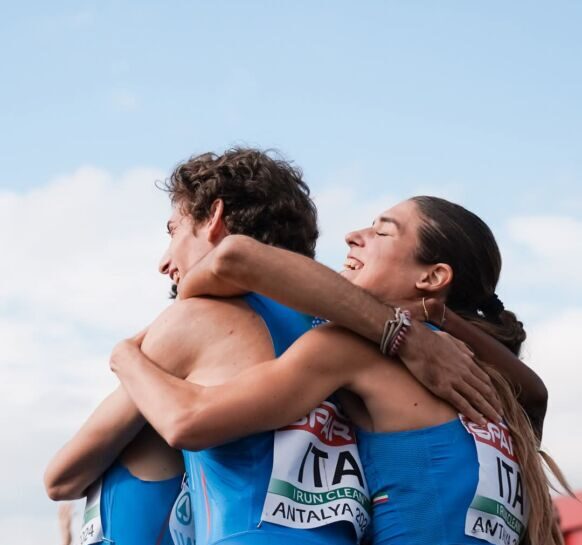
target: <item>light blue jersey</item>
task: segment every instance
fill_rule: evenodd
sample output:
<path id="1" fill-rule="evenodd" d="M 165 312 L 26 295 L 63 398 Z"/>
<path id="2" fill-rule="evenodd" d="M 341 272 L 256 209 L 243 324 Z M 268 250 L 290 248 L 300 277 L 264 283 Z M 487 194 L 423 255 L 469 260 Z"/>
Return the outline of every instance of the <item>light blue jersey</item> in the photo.
<path id="1" fill-rule="evenodd" d="M 162 481 L 144 481 L 132 475 L 125 466 L 117 462 L 103 475 L 100 507 L 103 532 L 103 545 L 173 545 L 168 526 L 168 522 L 172 507 L 179 493 L 182 479 L 182 475 Z"/>
<path id="2" fill-rule="evenodd" d="M 358 442 L 360 454 L 373 503 L 373 545 L 484 545 L 484 541 L 465 535 L 465 518 L 474 496 L 479 478 L 479 465 L 474 439 L 464 428 L 459 418 L 444 424 L 416 430 L 387 433 L 374 433 L 358 430 Z"/>
<path id="3" fill-rule="evenodd" d="M 273 432 L 266 432 L 241 439 L 216 447 L 196 452 L 184 451 L 185 466 L 192 486 L 195 491 L 193 495 L 196 536 L 196 545 L 220 544 L 224 545 L 269 544 L 288 545 L 295 544 L 346 545 L 354 543 L 354 535 L 350 525 L 343 523 L 307 530 L 293 529 L 264 522 L 260 522 L 273 464 Z M 270 332 L 276 356 L 280 355 L 299 337 L 311 328 L 311 318 L 256 294 L 249 294 L 244 299 L 251 308 L 262 317 Z"/>

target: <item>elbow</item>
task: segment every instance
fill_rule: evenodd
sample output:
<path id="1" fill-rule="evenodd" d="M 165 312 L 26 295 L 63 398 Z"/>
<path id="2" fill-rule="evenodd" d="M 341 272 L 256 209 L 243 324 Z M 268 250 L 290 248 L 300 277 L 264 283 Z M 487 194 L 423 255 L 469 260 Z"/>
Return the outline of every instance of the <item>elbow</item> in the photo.
<path id="1" fill-rule="evenodd" d="M 539 440 L 542 438 L 543 427 L 548 405 L 548 391 L 545 385 L 540 379 L 536 390 L 528 397 L 527 402 L 523 404 L 524 409 Z"/>
<path id="2" fill-rule="evenodd" d="M 196 413 L 191 411 L 184 411 L 168 420 L 164 428 L 160 433 L 169 446 L 175 449 L 195 451 L 201 450 L 209 446 L 203 439 L 204 432 L 201 430 L 200 419 Z"/>
<path id="3" fill-rule="evenodd" d="M 83 497 L 83 495 L 77 491 L 73 491 L 66 486 L 53 485 L 49 486 L 45 485 L 45 489 L 48 496 L 52 501 L 62 501 L 79 499 Z"/>
<path id="4" fill-rule="evenodd" d="M 544 418 L 547 410 L 548 402 L 548 392 L 547 388 L 541 379 L 540 380 L 538 376 L 538 383 L 535 390 L 531 396 L 531 398 L 528 404 L 530 406 L 532 411 Z"/>
<path id="5" fill-rule="evenodd" d="M 54 501 L 74 500 L 84 497 L 85 487 L 71 480 L 67 480 L 63 478 L 60 479 L 56 476 L 52 474 L 49 467 L 45 473 L 44 478 L 44 484 L 45 490 L 49 498 Z"/>

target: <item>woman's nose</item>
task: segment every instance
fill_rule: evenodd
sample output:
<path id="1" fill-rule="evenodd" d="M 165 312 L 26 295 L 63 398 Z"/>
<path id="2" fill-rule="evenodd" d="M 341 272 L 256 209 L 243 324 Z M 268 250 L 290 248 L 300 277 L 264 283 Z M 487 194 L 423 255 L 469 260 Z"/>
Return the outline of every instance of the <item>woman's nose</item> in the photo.
<path id="1" fill-rule="evenodd" d="M 347 245 L 351 247 L 356 246 L 360 247 L 364 245 L 363 230 L 356 230 L 358 231 L 353 231 L 346 234 L 345 239 Z"/>

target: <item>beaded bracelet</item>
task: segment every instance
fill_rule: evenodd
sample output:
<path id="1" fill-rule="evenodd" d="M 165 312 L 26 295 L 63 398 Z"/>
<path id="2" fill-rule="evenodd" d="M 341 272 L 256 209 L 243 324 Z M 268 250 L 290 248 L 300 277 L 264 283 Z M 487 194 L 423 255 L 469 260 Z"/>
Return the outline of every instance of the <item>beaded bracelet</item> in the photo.
<path id="1" fill-rule="evenodd" d="M 381 354 L 393 356 L 397 354 L 400 348 L 403 343 L 412 323 L 411 320 L 411 315 L 409 311 L 396 308 L 394 311 L 394 319 L 386 321 L 380 345 Z"/>

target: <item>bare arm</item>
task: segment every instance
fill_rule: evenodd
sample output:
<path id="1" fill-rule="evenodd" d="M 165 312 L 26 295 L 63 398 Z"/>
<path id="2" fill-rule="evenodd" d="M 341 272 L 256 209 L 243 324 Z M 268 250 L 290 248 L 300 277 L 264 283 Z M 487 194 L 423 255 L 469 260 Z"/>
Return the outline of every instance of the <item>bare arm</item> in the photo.
<path id="1" fill-rule="evenodd" d="M 141 352 L 138 345 L 131 340 L 120 344 L 112 356 L 111 365 L 134 401 L 152 425 L 168 443 L 176 448 L 199 450 L 254 433 L 278 428 L 297 420 L 336 390 L 350 384 L 353 374 L 367 364 L 368 357 L 358 357 L 357 345 L 351 333 L 334 328 L 322 328 L 305 334 L 277 360 L 264 362 L 242 372 L 233 380 L 219 386 L 206 387 L 180 379 L 165 372 Z"/>
<path id="2" fill-rule="evenodd" d="M 56 454 L 47 467 L 44 477 L 45 487 L 50 498 L 54 500 L 76 499 L 84 496 L 87 488 L 101 476 L 143 427 L 145 421 L 130 398 L 122 388 L 118 388 L 104 400 L 70 441 Z"/>
<path id="3" fill-rule="evenodd" d="M 101 476 L 143 428 L 145 420 L 125 390 L 121 386 L 105 399 L 76 434 L 53 458 L 45 471 L 44 480 L 46 491 L 50 498 L 54 500 L 76 499 L 84 496 L 87 488 Z M 148 336 L 143 348 L 154 355 L 166 350 L 166 339 L 171 343 L 174 335 L 180 335 L 180 331 L 172 330 L 168 331 L 168 314 L 181 318 L 181 305 L 175 303 L 156 319 L 153 324 L 156 334 Z M 187 374 L 185 369 L 193 354 L 192 343 L 177 343 L 175 349 L 164 358 L 164 362 L 173 367 L 174 372 Z M 190 327 L 189 338 L 196 344 L 195 327 Z"/>
<path id="4" fill-rule="evenodd" d="M 234 235 L 226 238 L 222 243 L 183 278 L 179 286 L 180 297 L 185 298 L 203 293 L 226 296 L 251 290 L 256 291 L 306 313 L 322 316 L 375 342 L 379 342 L 386 320 L 393 318 L 393 308 L 380 302 L 327 267 L 304 256 L 262 244 L 246 236 Z M 494 420 L 500 407 L 489 379 L 469 353 L 449 338 L 433 333 L 418 322 L 414 322 L 405 344 L 399 354 L 406 366 L 421 383 L 438 396 L 446 400 L 472 420 L 481 421 L 480 413 Z M 536 374 L 500 343 L 460 318 L 452 316 L 447 328 L 448 332 L 470 346 L 478 356 L 497 368 L 522 393 L 520 398 L 532 415 L 536 411 L 545 412 L 546 389 Z"/>

